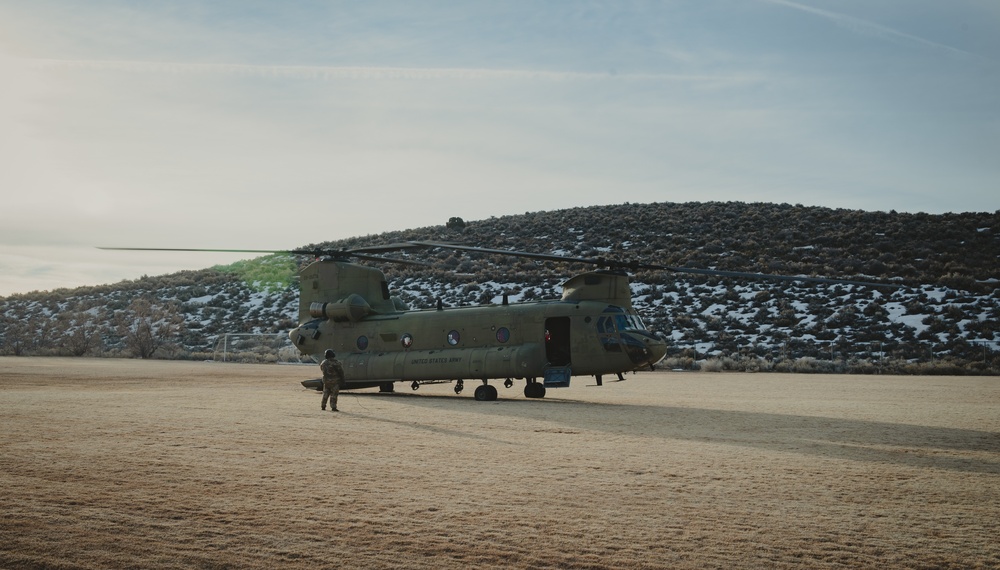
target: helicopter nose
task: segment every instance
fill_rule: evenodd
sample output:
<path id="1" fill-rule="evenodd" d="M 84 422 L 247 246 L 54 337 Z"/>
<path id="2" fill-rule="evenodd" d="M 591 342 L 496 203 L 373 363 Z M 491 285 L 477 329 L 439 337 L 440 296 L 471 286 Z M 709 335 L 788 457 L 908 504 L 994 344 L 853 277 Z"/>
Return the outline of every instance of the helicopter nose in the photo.
<path id="1" fill-rule="evenodd" d="M 651 367 L 665 357 L 667 345 L 665 339 L 648 331 L 629 331 L 629 334 L 621 333 L 621 339 L 624 347 L 627 351 L 633 363 L 639 367 L 649 366 Z"/>
<path id="2" fill-rule="evenodd" d="M 647 339 L 647 348 L 650 352 L 651 355 L 649 364 L 652 366 L 660 361 L 665 357 L 667 350 L 667 345 L 666 340 L 662 334 L 658 333 L 653 337 Z"/>

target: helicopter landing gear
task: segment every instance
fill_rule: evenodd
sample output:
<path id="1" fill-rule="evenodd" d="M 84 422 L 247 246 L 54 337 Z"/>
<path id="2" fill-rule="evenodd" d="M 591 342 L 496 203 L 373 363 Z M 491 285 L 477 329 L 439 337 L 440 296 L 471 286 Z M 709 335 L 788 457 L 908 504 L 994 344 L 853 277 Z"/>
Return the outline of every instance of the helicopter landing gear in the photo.
<path id="1" fill-rule="evenodd" d="M 384 382 L 379 385 L 379 393 L 394 393 L 394 382 Z"/>
<path id="2" fill-rule="evenodd" d="M 413 391 L 416 391 L 418 388 L 419 390 L 420 385 L 417 381 L 413 381 L 410 386 Z"/>
<path id="3" fill-rule="evenodd" d="M 512 387 L 514 383 L 512 379 L 511 378 L 507 378 L 504 382 L 504 387 L 508 389 Z"/>
<path id="4" fill-rule="evenodd" d="M 544 384 L 538 382 L 533 379 L 529 379 L 524 389 L 524 394 L 526 398 L 544 398 L 546 391 Z"/>
<path id="5" fill-rule="evenodd" d="M 475 400 L 480 401 L 495 401 L 498 397 L 497 389 L 493 386 L 486 384 L 477 387 L 474 393 Z"/>
<path id="6" fill-rule="evenodd" d="M 464 387 L 464 383 L 462 379 L 456 381 L 456 386 L 455 384 L 454 390 L 456 394 L 460 394 L 463 391 Z"/>

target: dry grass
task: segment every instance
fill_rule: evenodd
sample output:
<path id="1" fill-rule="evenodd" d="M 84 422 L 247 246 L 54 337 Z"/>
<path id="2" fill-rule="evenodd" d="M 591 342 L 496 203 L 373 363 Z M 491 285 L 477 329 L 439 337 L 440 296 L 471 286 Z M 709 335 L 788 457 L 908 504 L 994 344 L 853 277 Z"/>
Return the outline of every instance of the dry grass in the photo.
<path id="1" fill-rule="evenodd" d="M 319 411 L 319 394 L 297 386 L 318 371 L 303 367 L 115 360 L 0 358 L 0 568 L 290 568 L 343 567 L 360 568 L 525 567 L 595 568 L 870 567 L 949 568 L 1000 567 L 1000 378 L 803 376 L 762 374 L 644 373 L 596 389 L 582 379 L 538 402 L 501 387 L 498 402 L 478 402 L 444 384 L 385 396 L 372 391 L 341 393 L 341 414 Z"/>

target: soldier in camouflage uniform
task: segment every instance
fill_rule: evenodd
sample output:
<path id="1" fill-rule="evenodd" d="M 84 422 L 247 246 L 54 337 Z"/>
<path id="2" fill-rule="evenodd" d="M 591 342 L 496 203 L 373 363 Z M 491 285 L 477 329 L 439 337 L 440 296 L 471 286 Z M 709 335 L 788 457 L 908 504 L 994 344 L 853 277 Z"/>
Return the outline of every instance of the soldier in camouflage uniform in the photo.
<path id="1" fill-rule="evenodd" d="M 344 380 L 344 373 L 342 365 L 337 359 L 333 350 L 328 349 L 324 352 L 325 359 L 320 365 L 323 375 L 323 384 L 324 388 L 321 409 L 325 410 L 329 398 L 331 406 L 331 411 L 338 412 L 337 403 L 340 387 Z"/>

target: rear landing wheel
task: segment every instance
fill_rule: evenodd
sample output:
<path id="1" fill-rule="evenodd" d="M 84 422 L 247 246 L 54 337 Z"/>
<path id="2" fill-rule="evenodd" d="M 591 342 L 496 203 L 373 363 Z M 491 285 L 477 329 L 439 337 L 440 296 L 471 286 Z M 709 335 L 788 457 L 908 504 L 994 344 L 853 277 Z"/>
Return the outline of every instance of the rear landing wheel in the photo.
<path id="1" fill-rule="evenodd" d="M 390 393 L 394 392 L 394 383 L 390 382 L 384 382 L 379 385 L 379 393 Z"/>
<path id="2" fill-rule="evenodd" d="M 546 390 L 544 385 L 540 383 L 536 382 L 532 382 L 525 385 L 524 394 L 526 398 L 542 398 L 545 396 Z"/>

